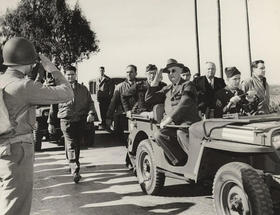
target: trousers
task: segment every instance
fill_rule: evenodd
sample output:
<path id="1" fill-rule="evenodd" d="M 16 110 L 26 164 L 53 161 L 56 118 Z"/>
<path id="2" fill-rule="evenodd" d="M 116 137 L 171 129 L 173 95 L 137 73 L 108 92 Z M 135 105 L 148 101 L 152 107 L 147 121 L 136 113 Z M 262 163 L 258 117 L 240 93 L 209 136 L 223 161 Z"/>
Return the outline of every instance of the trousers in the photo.
<path id="1" fill-rule="evenodd" d="M 186 146 L 182 147 L 181 145 L 184 145 L 181 143 L 185 143 L 185 137 L 187 137 L 187 133 L 181 130 L 179 130 L 175 128 L 164 128 L 155 132 L 154 136 L 157 143 L 163 148 L 164 152 L 167 157 L 171 162 L 174 165 L 180 165 L 186 163 L 188 156 L 185 149 L 189 148 Z"/>
<path id="2" fill-rule="evenodd" d="M 110 104 L 110 99 L 108 99 L 102 98 L 104 99 L 100 99 L 99 102 L 100 111 L 101 119 L 101 125 L 105 126 L 106 124 L 106 114 L 108 110 L 108 108 Z"/>
<path id="3" fill-rule="evenodd" d="M 34 151 L 33 142 L 18 142 L 9 145 L 10 147 L 10 154 L 2 154 L 0 161 L 0 215 L 29 215 L 30 213 L 32 200 L 33 178 Z"/>
<path id="4" fill-rule="evenodd" d="M 80 169 L 80 164 L 79 160 L 80 154 L 80 148 L 82 143 L 85 139 L 84 140 L 85 134 L 85 130 L 86 120 L 81 120 L 76 122 L 72 122 L 69 120 L 62 120 L 60 121 L 61 125 L 61 129 L 63 133 L 65 141 L 65 146 L 66 158 L 68 161 L 70 169 L 72 174 L 77 173 L 79 173 Z"/>

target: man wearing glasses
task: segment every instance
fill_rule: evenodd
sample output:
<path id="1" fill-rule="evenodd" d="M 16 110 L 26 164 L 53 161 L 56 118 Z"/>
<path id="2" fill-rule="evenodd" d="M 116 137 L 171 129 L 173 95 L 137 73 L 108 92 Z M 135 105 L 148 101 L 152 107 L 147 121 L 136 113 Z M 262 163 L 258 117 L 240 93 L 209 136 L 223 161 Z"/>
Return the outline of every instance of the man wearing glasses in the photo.
<path id="1" fill-rule="evenodd" d="M 164 115 L 163 119 L 160 123 L 160 128 L 154 135 L 156 141 L 163 149 L 168 159 L 172 165 L 184 165 L 187 161 L 188 145 L 186 145 L 187 133 L 187 129 L 179 129 L 168 127 L 168 125 L 181 125 L 187 127 L 191 124 L 200 120 L 196 103 L 197 99 L 196 90 L 192 82 L 187 82 L 181 78 L 181 74 L 185 66 L 173 59 L 169 59 L 165 68 L 157 73 L 155 78 L 147 92 L 145 100 L 148 104 L 153 105 L 163 103 L 164 105 Z M 167 73 L 171 84 L 157 91 L 157 87 L 160 81 L 162 72 Z"/>

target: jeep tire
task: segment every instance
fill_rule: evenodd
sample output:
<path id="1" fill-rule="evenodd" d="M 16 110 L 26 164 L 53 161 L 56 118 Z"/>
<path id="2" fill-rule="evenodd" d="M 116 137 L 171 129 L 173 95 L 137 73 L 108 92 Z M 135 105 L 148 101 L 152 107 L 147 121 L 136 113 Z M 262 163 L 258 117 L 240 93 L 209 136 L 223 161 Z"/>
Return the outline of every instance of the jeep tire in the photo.
<path id="1" fill-rule="evenodd" d="M 161 189 L 164 185 L 165 179 L 165 175 L 157 170 L 155 162 L 155 159 L 151 145 L 149 140 L 144 140 L 142 141 L 141 141 L 137 149 L 136 158 L 136 172 L 139 183 L 144 193 L 151 195 L 155 195 L 159 193 Z"/>
<path id="2" fill-rule="evenodd" d="M 273 215 L 273 209 L 272 202 L 269 190 L 263 179 L 259 175 L 254 168 L 247 164 L 239 162 L 232 162 L 227 164 L 226 164 L 219 169 L 215 176 L 213 187 L 213 195 L 214 203 L 216 214 L 221 215 L 243 214 L 260 215 Z"/>

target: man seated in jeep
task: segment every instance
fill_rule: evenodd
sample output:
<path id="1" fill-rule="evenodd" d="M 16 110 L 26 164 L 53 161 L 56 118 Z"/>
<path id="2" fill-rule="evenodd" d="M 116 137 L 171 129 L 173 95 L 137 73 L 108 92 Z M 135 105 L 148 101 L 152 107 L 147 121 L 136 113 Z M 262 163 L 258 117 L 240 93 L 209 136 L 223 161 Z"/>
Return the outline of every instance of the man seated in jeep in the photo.
<path id="1" fill-rule="evenodd" d="M 145 101 L 145 95 L 149 86 L 154 79 L 158 69 L 157 69 L 156 65 L 150 64 L 146 67 L 146 74 L 147 80 L 145 80 L 139 81 L 134 84 L 126 91 L 120 96 L 122 96 L 123 106 L 125 111 L 129 116 L 131 113 L 136 114 L 140 114 L 144 112 L 151 111 L 153 106 L 149 106 Z M 160 81 L 157 87 L 157 91 L 161 89 L 166 85 L 164 82 Z M 136 103 L 132 106 L 129 100 L 131 97 L 135 98 Z"/>
<path id="2" fill-rule="evenodd" d="M 226 67 L 225 72 L 227 79 L 227 84 L 225 88 L 221 89 L 215 93 L 216 104 L 215 113 L 215 117 L 219 118 L 223 117 L 224 114 L 228 114 L 237 113 L 241 115 L 251 115 L 256 113 L 258 105 L 258 102 L 255 91 L 249 91 L 246 93 L 240 89 L 239 90 L 241 73 L 236 67 Z"/>
<path id="3" fill-rule="evenodd" d="M 186 163 L 188 146 L 186 144 L 186 140 L 188 133 L 187 129 L 180 129 L 165 127 L 170 124 L 181 125 L 186 125 L 186 128 L 191 124 L 200 120 L 197 107 L 197 95 L 196 90 L 192 82 L 183 80 L 181 74 L 185 66 L 173 59 L 169 59 L 165 68 L 159 71 L 148 89 L 145 99 L 146 102 L 153 105 L 161 103 L 164 103 L 164 117 L 160 124 L 160 128 L 154 135 L 156 141 L 163 149 L 169 161 L 174 165 L 182 165 Z M 158 91 L 156 91 L 160 78 L 162 72 L 167 73 L 171 84 Z"/>

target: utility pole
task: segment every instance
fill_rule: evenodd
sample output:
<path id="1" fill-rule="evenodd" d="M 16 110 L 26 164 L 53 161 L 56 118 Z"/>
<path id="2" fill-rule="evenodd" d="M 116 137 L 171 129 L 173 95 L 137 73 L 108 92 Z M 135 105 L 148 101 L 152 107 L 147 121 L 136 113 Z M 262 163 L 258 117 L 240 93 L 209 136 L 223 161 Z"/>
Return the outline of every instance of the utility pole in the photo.
<path id="1" fill-rule="evenodd" d="M 251 51 L 251 45 L 250 30 L 249 14 L 248 1 L 249 0 L 245 0 L 246 16 L 247 30 L 247 34 L 248 48 L 249 54 L 248 52 L 249 56 L 249 60 L 250 72 L 250 76 L 252 76 L 252 71 L 251 64 L 252 60 Z"/>
<path id="2" fill-rule="evenodd" d="M 200 75 L 200 54 L 199 43 L 198 28 L 198 16 L 197 12 L 198 14 L 197 9 L 197 0 L 194 0 L 195 14 L 195 25 L 196 39 L 196 43 L 197 59 L 197 66 L 198 72 Z"/>
<path id="3" fill-rule="evenodd" d="M 219 50 L 219 54 L 220 70 L 220 77 L 223 78 L 223 62 L 222 47 L 221 30 L 221 13 L 220 0 L 217 0 L 218 20 L 218 40 Z"/>

